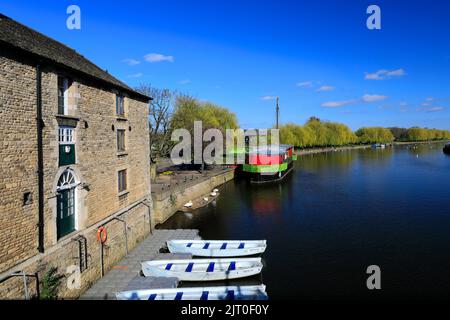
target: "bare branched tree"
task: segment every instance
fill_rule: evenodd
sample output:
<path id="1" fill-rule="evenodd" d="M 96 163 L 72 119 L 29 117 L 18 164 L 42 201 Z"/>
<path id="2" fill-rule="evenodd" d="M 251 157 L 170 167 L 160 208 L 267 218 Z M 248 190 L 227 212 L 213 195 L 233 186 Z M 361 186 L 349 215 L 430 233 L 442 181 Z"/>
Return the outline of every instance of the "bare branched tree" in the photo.
<path id="1" fill-rule="evenodd" d="M 171 120 L 176 93 L 168 89 L 159 89 L 146 84 L 141 84 L 136 90 L 141 93 L 153 98 L 149 105 L 149 122 L 150 128 L 149 132 L 150 136 L 150 150 L 151 148 L 150 156 L 152 163 L 155 163 L 158 158 L 165 157 L 169 155 L 172 144 L 171 139 Z"/>

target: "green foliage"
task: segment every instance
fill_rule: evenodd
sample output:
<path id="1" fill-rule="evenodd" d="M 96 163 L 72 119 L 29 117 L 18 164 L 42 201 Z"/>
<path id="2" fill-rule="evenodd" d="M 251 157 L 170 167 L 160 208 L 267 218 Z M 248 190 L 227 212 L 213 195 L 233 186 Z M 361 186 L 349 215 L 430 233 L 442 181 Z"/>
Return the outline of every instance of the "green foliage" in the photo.
<path id="1" fill-rule="evenodd" d="M 57 273 L 58 269 L 55 267 L 51 267 L 46 273 L 43 279 L 42 280 L 42 289 L 40 295 L 40 299 L 45 300 L 55 300 L 59 297 L 57 295 L 59 286 L 61 282 L 61 279 L 65 277 L 64 276 Z"/>
<path id="2" fill-rule="evenodd" d="M 446 130 L 429 129 L 425 128 L 414 127 L 407 130 L 407 140 L 412 141 L 418 141 L 439 140 L 450 139 L 450 131 Z"/>
<path id="3" fill-rule="evenodd" d="M 194 121 L 202 121 L 202 129 L 215 128 L 225 132 L 225 129 L 233 129 L 238 128 L 238 123 L 236 115 L 225 108 L 209 102 L 201 102 L 191 96 L 185 95 L 179 95 L 176 100 L 174 112 L 172 118 L 172 129 L 184 128 L 193 133 Z"/>
<path id="4" fill-rule="evenodd" d="M 286 124 L 280 127 L 280 139 L 282 144 L 288 144 L 300 147 L 323 146 L 340 146 L 350 144 L 356 142 L 356 137 L 349 127 L 343 124 L 332 122 L 322 121 L 315 117 L 311 117 L 304 126 L 291 123 Z"/>
<path id="5" fill-rule="evenodd" d="M 288 144 L 303 148 L 306 147 L 315 147 L 338 146 L 360 143 L 366 144 L 375 143 L 390 143 L 395 140 L 398 141 L 417 141 L 440 140 L 450 139 L 450 131 L 446 130 L 431 129 L 414 127 L 409 129 L 400 128 L 368 127 L 359 128 L 355 133 L 350 128 L 343 124 L 334 122 L 323 121 L 316 117 L 311 117 L 303 126 L 292 123 L 283 124 L 280 128 L 280 141 L 284 144 Z"/>
<path id="6" fill-rule="evenodd" d="M 394 136 L 390 130 L 386 128 L 380 127 L 364 127 L 359 129 L 355 132 L 355 133 L 361 143 L 388 143 L 393 141 L 394 140 Z"/>
<path id="7" fill-rule="evenodd" d="M 393 127 L 394 128 L 389 128 L 394 136 L 396 141 L 420 141 L 437 140 L 441 140 L 450 139 L 450 131 L 448 130 L 429 129 L 425 128 L 413 127 L 409 129 Z"/>

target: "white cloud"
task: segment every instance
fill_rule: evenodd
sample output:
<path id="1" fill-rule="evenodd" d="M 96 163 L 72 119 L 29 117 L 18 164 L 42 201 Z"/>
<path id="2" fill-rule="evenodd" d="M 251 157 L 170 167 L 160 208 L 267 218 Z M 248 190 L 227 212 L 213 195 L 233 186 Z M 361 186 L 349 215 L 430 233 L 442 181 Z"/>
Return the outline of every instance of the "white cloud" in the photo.
<path id="1" fill-rule="evenodd" d="M 400 104 L 398 104 L 402 107 L 404 107 L 408 106 L 408 103 L 406 102 L 400 102 Z"/>
<path id="2" fill-rule="evenodd" d="M 331 91 L 335 89 L 335 87 L 331 86 L 324 85 L 324 86 L 319 87 L 316 91 L 318 92 L 327 91 Z"/>
<path id="3" fill-rule="evenodd" d="M 125 58 L 127 59 L 124 59 L 121 61 L 131 66 L 133 66 L 141 63 L 140 62 L 140 61 L 130 58 Z"/>
<path id="4" fill-rule="evenodd" d="M 138 78 L 143 76 L 143 73 L 137 73 L 129 75 L 128 74 L 128 78 Z"/>
<path id="5" fill-rule="evenodd" d="M 383 80 L 388 79 L 394 77 L 398 77 L 406 75 L 404 69 L 388 70 L 383 69 L 377 71 L 373 73 L 365 73 L 365 80 Z"/>
<path id="6" fill-rule="evenodd" d="M 151 63 L 158 62 L 164 62 L 162 61 L 172 62 L 174 61 L 174 57 L 172 56 L 155 53 L 151 53 L 146 55 L 145 54 L 144 58 L 146 61 Z"/>
<path id="7" fill-rule="evenodd" d="M 322 107 L 335 108 L 344 106 L 353 104 L 357 102 L 357 100 L 345 100 L 341 101 L 336 101 L 326 102 L 321 104 Z"/>
<path id="8" fill-rule="evenodd" d="M 405 71 L 402 69 L 398 69 L 396 70 L 389 71 L 385 74 L 389 77 L 396 76 L 402 76 L 406 75 Z"/>
<path id="9" fill-rule="evenodd" d="M 366 102 L 372 102 L 384 100 L 388 98 L 387 96 L 374 94 L 370 95 L 371 94 L 365 94 L 362 98 L 363 101 Z"/>
<path id="10" fill-rule="evenodd" d="M 437 106 L 433 107 L 426 109 L 427 112 L 436 112 L 444 110 L 445 108 L 441 106 Z"/>
<path id="11" fill-rule="evenodd" d="M 384 100 L 388 98 L 387 96 L 374 94 L 367 94 L 362 97 L 363 98 L 357 99 L 351 99 L 347 100 L 335 101 L 326 102 L 321 104 L 322 107 L 335 108 L 355 104 L 359 102 L 369 103 Z"/>
<path id="12" fill-rule="evenodd" d="M 436 99 L 433 97 L 429 97 L 424 100 L 428 101 L 432 101 Z"/>
<path id="13" fill-rule="evenodd" d="M 312 87 L 313 85 L 314 84 L 310 81 L 303 81 L 305 82 L 300 82 L 296 83 L 296 86 L 301 87 Z"/>
<path id="14" fill-rule="evenodd" d="M 178 82 L 179 84 L 184 85 L 191 83 L 191 80 L 187 79 L 183 80 L 182 80 Z"/>
<path id="15" fill-rule="evenodd" d="M 260 100 L 268 101 L 275 100 L 276 98 L 276 96 L 264 96 L 260 98 L 262 99 Z"/>

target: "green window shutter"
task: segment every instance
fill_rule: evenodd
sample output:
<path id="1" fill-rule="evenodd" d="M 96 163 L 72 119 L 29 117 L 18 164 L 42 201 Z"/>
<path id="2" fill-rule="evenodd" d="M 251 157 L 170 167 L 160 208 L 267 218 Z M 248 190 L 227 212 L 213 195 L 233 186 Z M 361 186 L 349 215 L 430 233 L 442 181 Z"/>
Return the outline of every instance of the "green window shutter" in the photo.
<path id="1" fill-rule="evenodd" d="M 60 144 L 59 147 L 59 166 L 61 166 L 75 164 L 75 145 L 73 144 Z"/>

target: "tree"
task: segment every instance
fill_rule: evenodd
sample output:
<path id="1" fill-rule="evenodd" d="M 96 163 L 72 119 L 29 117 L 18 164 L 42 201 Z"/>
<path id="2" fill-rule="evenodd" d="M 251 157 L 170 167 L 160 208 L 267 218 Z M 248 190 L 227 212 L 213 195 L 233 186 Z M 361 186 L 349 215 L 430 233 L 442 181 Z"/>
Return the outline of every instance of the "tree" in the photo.
<path id="1" fill-rule="evenodd" d="M 361 143 L 386 143 L 391 142 L 395 139 L 392 133 L 389 129 L 381 127 L 364 127 L 359 129 L 355 132 L 355 133 Z"/>
<path id="2" fill-rule="evenodd" d="M 405 128 L 391 127 L 392 128 L 388 128 L 392 133 L 393 134 L 396 141 L 405 141 L 408 139 L 408 135 L 407 131 L 409 131 Z"/>
<path id="3" fill-rule="evenodd" d="M 280 143 L 284 144 L 295 145 L 293 146 L 298 146 L 300 145 L 299 141 L 299 137 L 298 133 L 299 133 L 300 126 L 297 125 L 292 123 L 288 123 L 279 127 Z"/>
<path id="4" fill-rule="evenodd" d="M 449 139 L 450 137 L 450 131 L 446 130 L 429 129 L 425 128 L 413 127 L 407 130 L 407 140 L 410 141 L 419 141 L 436 140 L 440 140 Z"/>
<path id="5" fill-rule="evenodd" d="M 300 147 L 318 146 L 339 146 L 353 143 L 356 141 L 356 137 L 349 127 L 343 124 L 332 122 L 322 121 L 315 117 L 311 117 L 304 126 L 302 126 L 292 123 L 285 124 L 280 127 L 280 134 L 281 142 L 284 143 Z"/>
<path id="6" fill-rule="evenodd" d="M 193 137 L 194 129 L 194 121 L 202 121 L 202 135 L 208 129 L 212 128 L 220 130 L 225 138 L 226 129 L 234 129 L 238 128 L 238 124 L 236 115 L 226 108 L 210 102 L 201 102 L 189 95 L 178 95 L 175 102 L 175 106 L 172 118 L 172 129 L 187 129 Z M 203 142 L 203 148 L 207 145 Z M 204 167 L 204 162 L 202 165 L 202 171 Z"/>
<path id="7" fill-rule="evenodd" d="M 178 95 L 176 99 L 174 111 L 172 119 L 172 129 L 183 128 L 193 133 L 194 123 L 196 121 L 202 121 L 202 129 L 215 128 L 221 130 L 224 134 L 226 129 L 234 129 L 238 128 L 237 116 L 226 108 L 220 106 L 210 102 L 201 102 L 189 95 Z"/>
<path id="8" fill-rule="evenodd" d="M 175 98 L 177 93 L 173 92 L 168 89 L 158 89 L 142 83 L 136 90 L 141 93 L 153 98 L 149 104 L 149 124 L 150 146 L 150 158 L 153 164 L 155 163 L 157 158 L 161 157 L 165 157 L 170 153 L 170 149 L 173 145 L 170 138 L 171 136 L 171 115 L 173 108 Z"/>

